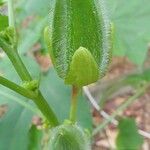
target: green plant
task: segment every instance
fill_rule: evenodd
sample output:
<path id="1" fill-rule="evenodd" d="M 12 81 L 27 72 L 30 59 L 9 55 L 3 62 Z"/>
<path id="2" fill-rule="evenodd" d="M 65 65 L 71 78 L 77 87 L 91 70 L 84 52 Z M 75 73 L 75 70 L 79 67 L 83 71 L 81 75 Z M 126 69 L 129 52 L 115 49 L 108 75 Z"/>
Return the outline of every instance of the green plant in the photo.
<path id="1" fill-rule="evenodd" d="M 121 38 L 117 44 L 117 38 L 121 33 L 119 29 L 120 25 L 114 18 L 119 12 L 112 11 L 115 16 L 111 16 L 114 24 L 110 24 L 103 1 L 93 0 L 79 0 L 73 1 L 61 0 L 51 1 L 52 9 L 48 8 L 49 0 L 24 0 L 18 1 L 14 10 L 12 0 L 8 0 L 8 17 L 4 15 L 0 15 L 0 46 L 6 54 L 17 72 L 13 70 L 7 58 L 2 58 L 0 63 L 2 74 L 0 77 L 0 83 L 6 87 L 25 97 L 21 97 L 6 89 L 0 90 L 0 104 L 5 104 L 7 99 L 14 100 L 8 102 L 8 111 L 4 117 L 0 121 L 0 149 L 5 150 L 11 149 L 12 150 L 18 149 L 25 150 L 41 149 L 66 150 L 79 150 L 90 149 L 91 143 L 92 120 L 88 105 L 81 94 L 81 90 L 83 86 L 96 82 L 104 76 L 107 70 L 111 58 L 112 48 L 112 40 L 115 44 L 115 49 L 119 44 L 119 50 L 117 54 L 125 55 L 123 51 L 126 44 L 120 44 Z M 51 57 L 55 69 L 60 79 L 55 75 L 55 71 L 52 69 L 46 74 L 39 75 L 39 70 L 36 64 L 31 57 L 25 56 L 27 50 L 33 47 L 37 43 L 41 43 L 41 50 L 47 48 Z M 110 118 L 95 129 L 93 133 L 94 135 L 104 128 L 120 111 L 122 111 L 138 97 L 142 95 L 147 90 L 149 78 L 145 79 L 144 73 L 136 76 L 140 78 L 143 86 L 139 88 L 136 94 L 120 107 Z M 40 131 L 36 126 L 31 123 L 31 119 L 34 113 L 42 118 Z M 22 26 L 23 19 L 29 16 L 33 19 L 27 23 L 26 28 Z M 142 65 L 145 54 L 144 52 L 140 63 L 136 57 L 131 59 L 138 64 Z M 111 88 L 104 92 L 103 99 L 106 100 L 108 95 L 112 93 Z M 112 6 L 123 4 L 110 1 Z M 70 100 L 71 87 L 66 85 L 72 85 L 72 90 L 71 103 Z M 134 81 L 136 75 L 132 75 L 130 80 Z M 5 4 L 6 0 L 1 0 L 0 5 Z M 50 24 L 46 29 L 48 17 Z M 44 31 L 44 39 L 40 37 Z M 18 73 L 20 79 L 16 78 Z M 131 57 L 130 52 L 127 56 Z M 51 12 L 49 17 L 49 9 Z M 125 16 L 126 20 L 129 17 Z M 16 16 L 14 18 L 14 11 Z M 143 48 L 143 41 L 141 48 Z M 115 28 L 114 34 L 112 33 Z"/>
<path id="2" fill-rule="evenodd" d="M 119 130 L 119 132 L 116 140 L 117 150 L 121 150 L 126 148 L 127 149 L 137 150 L 140 149 L 143 142 L 143 140 L 142 136 L 138 134 L 138 130 L 136 125 L 135 120 L 128 118 L 123 118 L 125 119 L 121 119 L 118 126 Z M 128 139 L 128 140 L 126 139 L 127 137 Z"/>
<path id="3" fill-rule="evenodd" d="M 18 53 L 17 46 L 18 48 L 18 39 L 15 24 L 13 1 L 9 0 L 8 3 L 8 13 L 9 27 L 5 27 L 6 17 L 1 16 L 1 19 L 4 19 L 2 28 L 1 26 L 2 31 L 0 33 L 0 45 L 8 57 L 22 81 L 23 82 L 19 85 L 1 76 L 0 79 L 0 83 L 4 86 L 18 93 L 23 96 L 32 100 L 36 105 L 40 111 L 40 117 L 45 118 L 44 125 L 47 129 L 55 127 L 51 132 L 52 136 L 50 140 L 50 147 L 55 150 L 60 149 L 89 149 L 86 142 L 82 143 L 86 137 L 83 129 L 79 129 L 79 127 L 75 126 L 76 122 L 76 115 L 78 94 L 83 86 L 97 81 L 101 77 L 105 74 L 110 59 L 111 45 L 111 30 L 109 22 L 105 22 L 106 17 L 102 9 L 100 14 L 97 7 L 101 7 L 101 5 L 97 5 L 94 1 L 88 0 L 90 1 L 84 2 L 79 0 L 70 2 L 56 1 L 54 14 L 54 18 L 52 32 L 52 37 L 48 27 L 45 31 L 45 41 L 47 42 L 50 54 L 55 67 L 57 71 L 59 76 L 65 80 L 65 83 L 73 85 L 71 107 L 69 120 L 67 124 L 61 125 L 56 115 L 53 111 L 51 107 L 47 102 L 43 96 L 39 88 L 40 83 L 38 79 L 33 79 L 24 64 Z M 85 13 L 86 21 L 81 14 L 81 13 Z M 61 20 L 63 15 L 67 20 Z M 64 9 L 67 5 L 68 10 Z M 78 7 L 80 3 L 82 7 Z M 79 11 L 76 14 L 76 9 Z M 63 43 L 64 47 L 60 44 Z M 90 14 L 90 20 L 88 18 Z M 80 8 L 84 7 L 84 9 Z M 62 21 L 64 21 L 63 25 Z M 90 43 L 92 40 L 92 44 Z"/>

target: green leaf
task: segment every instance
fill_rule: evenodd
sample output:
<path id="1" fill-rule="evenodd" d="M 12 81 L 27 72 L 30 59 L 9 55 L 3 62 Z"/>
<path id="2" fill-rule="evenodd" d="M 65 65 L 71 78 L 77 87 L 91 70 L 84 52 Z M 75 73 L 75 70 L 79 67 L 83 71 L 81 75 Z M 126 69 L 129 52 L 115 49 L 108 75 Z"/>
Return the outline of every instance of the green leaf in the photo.
<path id="1" fill-rule="evenodd" d="M 58 75 L 65 80 L 70 70 L 72 70 L 73 65 L 79 62 L 74 62 L 74 58 L 77 56 L 76 53 L 80 47 L 84 47 L 89 51 L 91 56 L 88 55 L 88 60 L 87 64 L 91 64 L 94 60 L 99 69 L 100 75 L 101 78 L 105 73 L 109 62 L 111 50 L 111 28 L 110 23 L 106 15 L 104 3 L 100 1 L 96 0 L 90 0 L 82 1 L 84 0 L 69 1 L 63 0 L 65 1 L 56 0 L 52 30 L 52 34 L 49 38 L 50 41 L 52 41 L 52 49 L 50 53 L 54 66 L 57 71 Z M 77 66 L 82 70 L 88 71 L 85 78 L 84 71 L 76 74 L 78 79 L 81 78 L 85 80 L 81 82 L 85 85 L 96 81 L 97 76 L 97 71 L 93 71 L 96 73 L 96 77 L 91 78 L 91 72 L 89 75 L 90 66 L 84 64 L 85 58 L 79 60 L 84 62 Z M 73 85 L 77 86 L 82 83 L 75 83 L 75 80 L 74 83 L 66 82 Z M 93 65 L 96 69 L 95 65 Z"/>
<path id="2" fill-rule="evenodd" d="M 31 106 L 35 107 L 34 105 L 25 98 L 9 90 L 2 86 L 0 86 L 0 88 L 2 92 L 2 94 L 0 94 L 0 103 L 1 101 L 8 106 L 8 110 L 5 115 L 1 118 L 0 119 L 0 149 L 5 150 L 11 149 L 12 150 L 20 149 L 23 150 L 27 150 L 28 142 L 28 132 L 30 128 L 32 115 L 35 114 L 30 110 L 32 109 Z M 19 83 L 20 83 L 20 81 L 12 65 L 6 56 L 5 58 L 1 58 L 0 63 L 0 70 L 3 75 L 12 81 Z M 34 62 L 30 57 L 30 68 L 34 63 L 34 67 L 28 69 L 33 73 L 31 74 L 37 74 L 37 68 Z M 29 58 L 27 61 L 27 58 L 23 58 L 25 59 L 23 60 L 29 62 Z M 25 107 L 27 104 L 30 108 Z M 18 100 L 13 100 L 14 98 Z M 21 101 L 20 103 L 18 102 Z M 5 99 L 5 103 L 4 101 Z"/>
<path id="3" fill-rule="evenodd" d="M 7 0 L 0 0 L 0 6 L 7 2 Z"/>
<path id="4" fill-rule="evenodd" d="M 4 30 L 8 25 L 8 17 L 0 14 L 0 31 Z"/>
<path id="5" fill-rule="evenodd" d="M 16 13 L 17 13 L 16 17 L 17 21 L 17 30 L 18 28 L 20 38 L 19 39 L 19 51 L 23 51 L 24 53 L 29 50 L 38 42 L 42 39 L 43 39 L 43 28 L 52 22 L 52 14 L 53 10 L 54 0 L 48 1 L 50 0 L 31 0 L 25 1 L 27 0 L 17 1 L 17 9 Z M 24 23 L 28 25 L 23 26 Z M 44 46 L 41 48 L 45 48 Z M 31 21 L 30 19 L 31 17 Z"/>
<path id="6" fill-rule="evenodd" d="M 141 147 L 143 143 L 143 137 L 138 133 L 138 129 L 136 125 L 136 123 L 134 119 L 126 118 L 125 119 L 121 119 L 119 122 L 118 129 L 119 127 L 119 131 L 116 141 L 117 150 L 121 150 L 125 149 L 130 150 L 137 150 L 141 149 Z"/>
<path id="7" fill-rule="evenodd" d="M 110 0 L 108 2 L 110 6 L 110 12 L 112 21 L 114 24 L 115 29 L 114 42 L 114 54 L 117 55 L 126 56 L 132 61 L 136 64 L 139 65 L 143 64 L 144 61 L 147 53 L 148 48 L 148 44 L 150 40 L 150 19 L 149 21 L 150 15 L 150 1 L 148 0 L 141 1 L 141 0 L 132 1 L 118 0 Z M 142 8 L 143 4 L 145 4 L 144 7 L 143 6 Z"/>
<path id="8" fill-rule="evenodd" d="M 20 0 L 22 1 L 17 1 L 16 3 L 17 7 L 16 11 L 17 15 L 16 20 L 17 18 L 17 24 L 20 25 L 20 23 L 23 23 L 21 22 L 25 20 L 23 19 L 34 16 L 35 18 L 38 17 L 40 19 L 44 18 L 46 16 L 52 12 L 53 11 L 53 7 L 55 0 L 50 0 L 52 1 L 46 0 L 31 0 L 25 1 L 27 0 Z M 34 18 L 33 19 L 34 21 Z M 32 23 L 32 20 L 31 21 Z"/>
<path id="9" fill-rule="evenodd" d="M 48 1 L 50 0 L 38 0 L 38 4 L 37 5 L 37 0 L 29 0 L 28 4 L 27 2 L 25 9 L 26 7 L 26 11 L 29 15 L 30 14 L 32 10 L 32 14 L 39 14 L 41 16 L 45 17 L 45 14 L 50 13 L 51 9 L 52 6 L 50 5 L 53 5 L 55 1 L 54 0 Z"/>
<path id="10" fill-rule="evenodd" d="M 20 42 L 18 48 L 18 50 L 24 52 L 24 53 L 32 48 L 34 45 L 35 44 L 39 41 L 40 37 L 41 39 L 42 37 L 43 30 L 47 23 L 47 17 L 40 19 L 36 19 L 35 23 L 33 25 L 26 29 L 26 28 L 21 30 L 20 35 Z"/>
<path id="11" fill-rule="evenodd" d="M 43 116 L 42 115 L 39 109 L 33 106 L 29 103 L 26 103 L 28 102 L 23 99 L 24 100 L 20 100 L 20 98 L 18 98 L 12 94 L 9 93 L 9 91 L 1 90 L 0 93 L 1 96 L 5 98 L 5 100 L 1 99 L 0 102 L 0 104 L 6 104 L 6 105 L 10 103 L 9 100 L 17 103 L 18 104 L 19 104 L 32 112 L 33 112 L 39 115 L 39 116 Z"/>
<path id="12" fill-rule="evenodd" d="M 42 131 L 37 129 L 38 128 L 34 125 L 32 125 L 30 129 L 28 134 L 29 138 L 29 143 L 28 150 L 41 150 L 41 145 Z"/>
<path id="13" fill-rule="evenodd" d="M 3 118 L 0 119 L 0 133 L 1 131 L 0 138 L 0 149 L 4 150 L 8 150 L 9 149 L 14 150 L 18 149 L 25 150 L 27 149 L 28 138 L 29 125 L 31 121 L 31 117 L 32 115 L 31 111 L 25 109 L 19 105 L 13 102 L 14 103 L 10 102 L 9 105 L 8 111 Z"/>

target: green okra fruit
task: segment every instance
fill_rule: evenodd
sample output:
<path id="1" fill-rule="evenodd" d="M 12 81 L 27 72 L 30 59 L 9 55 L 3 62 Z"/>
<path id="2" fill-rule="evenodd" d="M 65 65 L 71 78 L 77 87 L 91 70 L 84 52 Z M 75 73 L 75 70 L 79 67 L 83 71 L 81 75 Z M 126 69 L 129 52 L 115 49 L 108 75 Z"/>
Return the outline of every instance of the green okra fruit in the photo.
<path id="1" fill-rule="evenodd" d="M 66 125 L 64 124 L 52 129 L 50 134 L 49 149 L 52 150 L 90 150 L 90 147 L 89 138 L 83 130 L 84 129 L 82 129 L 76 125 Z"/>
<path id="2" fill-rule="evenodd" d="M 70 84 L 79 87 L 95 82 L 100 78 L 102 78 L 107 70 L 110 61 L 111 55 L 112 44 L 111 25 L 108 19 L 103 0 L 56 0 L 53 20 L 51 32 L 46 29 L 45 36 L 47 40 L 46 41 L 48 45 L 50 55 L 55 68 L 59 76 L 64 80 L 66 84 Z"/>

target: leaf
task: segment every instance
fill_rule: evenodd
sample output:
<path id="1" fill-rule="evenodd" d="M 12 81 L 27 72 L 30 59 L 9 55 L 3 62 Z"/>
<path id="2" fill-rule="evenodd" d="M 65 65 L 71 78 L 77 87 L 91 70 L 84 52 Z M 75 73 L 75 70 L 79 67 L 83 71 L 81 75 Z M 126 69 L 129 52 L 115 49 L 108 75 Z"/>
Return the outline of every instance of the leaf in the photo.
<path id="1" fill-rule="evenodd" d="M 119 122 L 119 123 L 118 127 L 119 131 L 116 141 L 117 150 L 121 150 L 125 149 L 130 150 L 137 150 L 141 149 L 141 147 L 143 143 L 143 138 L 138 132 L 138 128 L 137 128 L 135 120 L 130 118 L 124 118 L 126 119 L 121 119 Z"/>
<path id="2" fill-rule="evenodd" d="M 31 119 L 32 113 L 29 111 L 20 106 L 15 103 L 14 104 L 10 103 L 9 105 L 9 109 L 8 111 L 2 119 L 0 119 L 0 133 L 1 131 L 0 138 L 0 149 L 4 150 L 8 150 L 9 149 L 14 150 L 18 149 L 25 150 L 27 149 L 28 137 L 27 135 L 29 130 L 29 125 L 31 121 Z"/>
<path id="3" fill-rule="evenodd" d="M 24 103 L 25 105 L 29 105 L 29 107 L 33 106 L 35 107 L 32 102 L 27 101 L 27 99 L 9 90 L 2 86 L 0 86 L 0 90 L 1 90 L 3 94 L 0 94 L 0 101 L 5 101 L 4 105 L 5 103 L 8 107 L 8 110 L 6 114 L 1 118 L 0 119 L 0 149 L 5 150 L 11 149 L 12 150 L 20 149 L 23 150 L 27 150 L 28 142 L 28 132 L 30 128 L 31 120 L 33 114 L 34 114 L 31 110 L 24 107 Z M 0 69 L 2 74 L 6 77 L 12 81 L 19 83 L 20 83 L 20 81 L 13 67 L 7 57 L 3 57 L 5 58 L 1 58 L 0 63 Z M 32 70 L 32 74 L 34 71 L 34 73 L 38 72 L 36 70 L 37 68 L 35 64 L 34 67 L 35 68 L 31 68 L 28 70 Z M 31 64 L 34 64 L 32 60 L 30 58 L 30 67 L 32 66 Z M 16 97 L 17 101 L 16 102 L 12 99 Z M 21 104 L 17 102 L 18 101 L 22 101 L 23 104 Z"/>
<path id="4" fill-rule="evenodd" d="M 18 1 L 17 6 L 17 26 L 19 33 L 20 37 L 19 41 L 19 51 L 21 51 L 25 52 L 31 49 L 39 40 L 43 39 L 43 31 L 44 27 L 52 21 L 51 16 L 53 11 L 54 0 L 50 0 L 52 1 L 49 4 L 49 0 L 31 0 L 25 1 L 27 0 L 21 0 L 23 1 Z M 45 48 L 44 45 L 43 48 Z M 50 13 L 51 15 L 49 15 Z M 25 24 L 27 25 L 24 25 Z"/>
<path id="5" fill-rule="evenodd" d="M 4 30 L 8 25 L 8 17 L 0 14 L 0 31 Z"/>
<path id="6" fill-rule="evenodd" d="M 0 6 L 7 2 L 7 0 L 0 0 Z"/>
<path id="7" fill-rule="evenodd" d="M 41 38 L 43 30 L 47 23 L 47 17 L 46 17 L 42 19 L 37 19 L 36 22 L 36 28 L 35 25 L 27 29 L 23 29 L 20 33 L 20 42 L 18 48 L 18 50 L 24 52 L 24 53 L 29 50 L 35 45 L 33 44 L 36 44 L 40 38 Z"/>
<path id="8" fill-rule="evenodd" d="M 53 5 L 55 1 L 54 0 L 48 1 L 50 0 L 38 0 L 38 2 L 37 4 L 37 0 L 28 0 L 28 2 L 25 1 L 27 0 L 23 1 L 25 2 L 25 6 L 24 8 L 27 14 L 30 15 L 31 13 L 34 14 L 38 14 L 40 16 L 45 17 L 45 14 L 49 14 L 51 11 L 50 7 L 51 8 L 52 6 L 50 5 Z"/>
<path id="9" fill-rule="evenodd" d="M 29 103 L 26 102 L 28 101 L 21 100 L 15 96 L 14 97 L 12 93 L 11 95 L 8 91 L 2 90 L 1 89 L 0 94 L 1 96 L 5 98 L 6 99 L 2 100 L 4 99 L 0 100 L 0 104 L 5 104 L 6 106 L 8 102 L 8 105 L 10 103 L 9 100 L 10 100 L 17 103 L 18 104 L 19 104 L 24 107 L 31 111 L 32 112 L 36 113 L 37 115 L 42 116 L 42 115 L 39 109 L 33 106 Z"/>
<path id="10" fill-rule="evenodd" d="M 142 65 L 146 57 L 147 52 L 148 48 L 148 44 L 150 40 L 150 19 L 149 21 L 150 15 L 150 1 L 148 0 L 141 1 L 141 0 L 132 1 L 118 0 L 112 0 L 108 1 L 108 5 L 109 3 L 111 19 L 114 24 L 115 29 L 114 48 L 114 54 L 117 55 L 126 56 L 137 65 Z"/>

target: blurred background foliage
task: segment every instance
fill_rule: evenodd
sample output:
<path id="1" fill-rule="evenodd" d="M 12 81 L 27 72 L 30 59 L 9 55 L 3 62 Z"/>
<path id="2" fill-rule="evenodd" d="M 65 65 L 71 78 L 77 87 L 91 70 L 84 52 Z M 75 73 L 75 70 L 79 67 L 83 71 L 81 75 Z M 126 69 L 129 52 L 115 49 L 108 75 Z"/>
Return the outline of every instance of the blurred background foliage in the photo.
<path id="1" fill-rule="evenodd" d="M 114 24 L 115 28 L 114 48 L 114 54 L 117 55 L 122 56 L 126 56 L 136 64 L 142 66 L 143 63 L 146 57 L 148 48 L 148 44 L 150 40 L 150 27 L 149 29 L 150 23 L 149 19 L 150 15 L 150 8 L 149 4 L 150 4 L 149 0 L 145 0 L 143 1 L 139 0 L 133 1 L 118 0 L 112 1 L 114 0 L 109 0 L 110 13 L 111 19 Z M 145 4 L 144 7 L 143 6 L 142 8 L 143 4 Z"/>
<path id="2" fill-rule="evenodd" d="M 23 60 L 33 77 L 42 81 L 40 87 L 48 102 L 52 107 L 61 122 L 68 117 L 70 102 L 70 87 L 64 85 L 64 83 L 58 78 L 49 61 L 44 63 L 47 58 L 47 50 L 44 44 L 43 35 L 44 26 L 51 25 L 54 5 L 55 0 L 14 0 L 15 8 L 16 24 L 19 38 L 18 45 L 18 50 Z M 150 40 L 150 0 L 144 0 L 128 1 L 122 0 L 109 0 L 107 3 L 110 18 L 114 25 L 114 39 L 113 56 L 127 57 L 140 71 L 132 75 L 127 76 L 119 81 L 118 84 L 114 83 L 108 86 L 100 99 L 104 99 L 100 101 L 101 106 L 104 105 L 106 99 L 122 86 L 129 84 L 135 88 L 140 84 L 144 82 L 149 82 L 150 73 L 149 68 L 145 71 L 144 64 L 148 54 L 148 47 Z M 1 86 L 0 87 L 0 107 L 6 107 L 6 113 L 0 117 L 0 150 L 14 150 L 18 149 L 22 150 L 33 149 L 39 139 L 35 139 L 35 145 L 30 143 L 30 138 L 34 138 L 31 133 L 40 135 L 32 125 L 32 118 L 36 111 L 36 107 L 33 103 L 13 92 Z M 89 104 L 84 96 L 81 96 L 79 101 L 78 118 L 79 124 L 83 127 L 92 130 L 92 117 Z M 0 66 L 0 74 L 17 83 L 21 83 L 14 69 L 6 56 L 1 51 Z M 0 0 L 0 31 L 4 28 L 1 28 L 8 25 L 7 20 L 7 11 L 6 0 Z M 40 144 L 35 150 L 41 149 Z M 120 131 L 123 125 L 120 125 Z M 20 104 L 20 99 L 23 100 Z M 120 134 L 120 136 L 124 133 Z"/>

